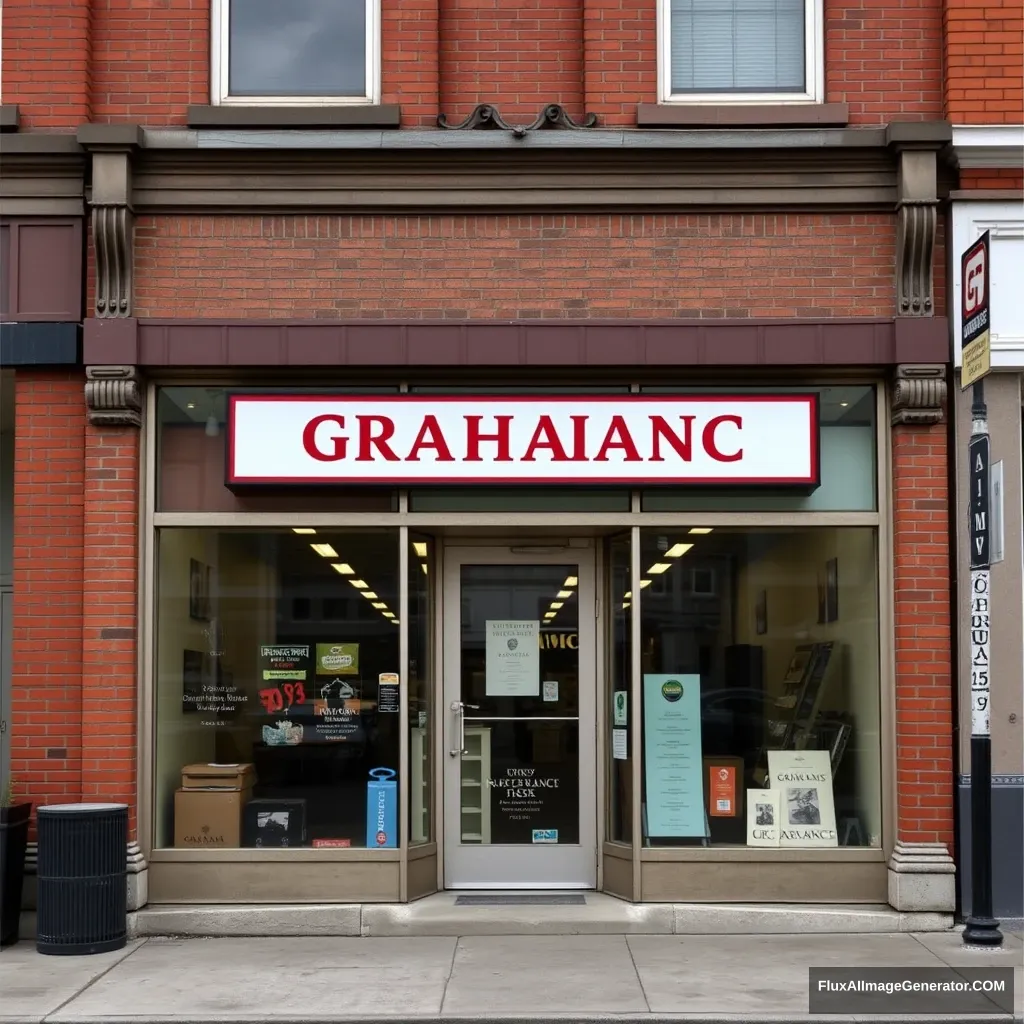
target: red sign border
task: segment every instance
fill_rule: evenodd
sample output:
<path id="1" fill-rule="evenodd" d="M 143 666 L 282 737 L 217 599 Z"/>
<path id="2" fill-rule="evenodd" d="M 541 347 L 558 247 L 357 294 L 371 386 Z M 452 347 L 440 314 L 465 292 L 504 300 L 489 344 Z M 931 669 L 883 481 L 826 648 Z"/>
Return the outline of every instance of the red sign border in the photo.
<path id="1" fill-rule="evenodd" d="M 274 486 L 419 487 L 440 485 L 505 486 L 527 487 L 552 485 L 573 486 L 642 486 L 646 488 L 693 485 L 729 488 L 747 486 L 816 488 L 820 483 L 819 395 L 815 392 L 755 394 L 642 395 L 638 394 L 566 395 L 486 395 L 472 394 L 416 395 L 398 394 L 370 396 L 363 394 L 271 394 L 238 391 L 227 394 L 226 486 L 230 489 Z M 355 399 L 366 402 L 370 398 L 382 406 L 397 405 L 410 400 L 435 403 L 456 402 L 476 402 L 484 406 L 500 401 L 533 402 L 546 404 L 573 403 L 659 404 L 667 402 L 686 402 L 803 403 L 807 405 L 811 467 L 808 477 L 749 477 L 724 479 L 716 477 L 678 477 L 644 481 L 632 477 L 546 477 L 539 479 L 487 476 L 422 478 L 397 475 L 373 478 L 334 476 L 302 477 L 239 477 L 233 473 L 235 454 L 235 408 L 239 402 L 333 402 Z"/>

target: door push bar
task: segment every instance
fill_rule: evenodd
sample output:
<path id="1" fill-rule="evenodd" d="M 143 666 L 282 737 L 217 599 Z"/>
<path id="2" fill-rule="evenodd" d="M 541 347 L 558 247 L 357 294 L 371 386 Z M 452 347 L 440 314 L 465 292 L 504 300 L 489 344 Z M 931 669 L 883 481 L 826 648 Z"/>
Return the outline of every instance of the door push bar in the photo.
<path id="1" fill-rule="evenodd" d="M 451 757 L 458 757 L 467 753 L 465 746 L 465 729 L 464 710 L 467 708 L 474 710 L 479 710 L 479 706 L 458 701 L 452 701 L 450 705 L 450 710 L 458 717 L 459 729 L 459 749 L 450 749 L 449 753 Z"/>

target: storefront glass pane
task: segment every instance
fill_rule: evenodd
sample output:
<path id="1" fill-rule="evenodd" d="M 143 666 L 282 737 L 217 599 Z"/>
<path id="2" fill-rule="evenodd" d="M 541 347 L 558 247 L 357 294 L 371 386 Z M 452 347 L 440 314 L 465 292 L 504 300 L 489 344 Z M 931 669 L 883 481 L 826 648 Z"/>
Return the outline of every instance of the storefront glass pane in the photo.
<path id="1" fill-rule="evenodd" d="M 432 840 L 433 776 L 432 735 L 434 710 L 432 702 L 434 671 L 433 606 L 431 597 L 435 563 L 433 539 L 425 535 L 410 534 L 408 568 L 409 719 L 410 797 L 410 845 L 426 843 Z"/>
<path id="2" fill-rule="evenodd" d="M 158 556 L 156 706 L 156 846 L 186 848 L 310 846 L 391 848 L 397 846 L 400 692 L 398 530 L 261 530 L 168 529 L 159 532 Z"/>
<path id="3" fill-rule="evenodd" d="M 633 603 L 630 588 L 630 539 L 628 532 L 611 539 L 608 544 L 609 586 L 608 602 L 611 633 L 609 660 L 609 680 L 607 700 L 608 746 L 610 761 L 609 808 L 610 821 L 609 834 L 612 841 L 627 843 L 632 842 L 632 790 L 633 724 L 630 720 L 632 639 L 631 628 Z"/>
<path id="4" fill-rule="evenodd" d="M 641 509 L 646 512 L 675 511 L 871 511 L 877 510 L 877 457 L 876 395 L 874 387 L 862 385 L 822 387 L 712 388 L 642 387 L 644 394 L 736 394 L 818 392 L 820 404 L 820 447 L 821 485 L 809 494 L 761 489 L 753 493 L 707 488 L 662 488 L 643 491 L 641 498 Z"/>
<path id="5" fill-rule="evenodd" d="M 646 583 L 641 591 L 642 675 L 644 718 L 643 813 L 645 845 L 771 846 L 804 848 L 881 845 L 879 625 L 876 534 L 872 528 L 711 529 L 695 527 L 641 530 L 641 572 Z"/>
<path id="6" fill-rule="evenodd" d="M 391 489 L 367 487 L 310 490 L 292 487 L 271 493 L 256 491 L 233 492 L 225 486 L 227 396 L 229 388 L 176 386 L 159 388 L 157 399 L 157 468 L 156 507 L 158 511 L 182 511 L 236 512 L 241 511 L 279 512 L 398 511 L 397 492 Z M 345 388 L 287 388 L 287 394 L 396 394 L 397 387 L 364 387 Z M 282 389 L 244 388 L 247 393 L 262 391 L 271 394 Z"/>
<path id="7" fill-rule="evenodd" d="M 562 512 L 567 511 L 628 513 L 630 508 L 630 492 L 626 489 L 610 489 L 570 487 L 562 488 L 554 485 L 542 488 L 531 487 L 413 488 L 409 490 L 409 510 L 416 512 L 443 512 L 450 511 L 473 512 Z"/>

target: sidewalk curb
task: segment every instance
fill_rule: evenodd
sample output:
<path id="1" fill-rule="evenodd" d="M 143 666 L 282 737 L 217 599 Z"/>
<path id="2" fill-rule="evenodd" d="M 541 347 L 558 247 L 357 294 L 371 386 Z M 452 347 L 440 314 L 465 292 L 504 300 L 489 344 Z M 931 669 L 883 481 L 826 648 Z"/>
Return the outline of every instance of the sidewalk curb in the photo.
<path id="1" fill-rule="evenodd" d="M 343 1015 L 248 1015 L 236 1017 L 217 1015 L 208 1017 L 188 1016 L 91 1016 L 78 1019 L 54 1014 L 42 1018 L 40 1024 L 440 1024 L 585 1024 L 719 1024 L 845 1024 L 849 1022 L 907 1024 L 907 1015 L 866 1015 L 732 1014 L 707 1015 L 699 1013 L 656 1014 L 652 1013 L 614 1013 L 610 1014 L 565 1012 L 553 1014 L 521 1015 L 497 1015 L 486 1013 L 465 1015 L 427 1014 L 397 1014 L 347 1016 Z M 1023 1016 L 1007 1014 L 973 1015 L 914 1014 L 910 1024 L 1022 1024 Z"/>

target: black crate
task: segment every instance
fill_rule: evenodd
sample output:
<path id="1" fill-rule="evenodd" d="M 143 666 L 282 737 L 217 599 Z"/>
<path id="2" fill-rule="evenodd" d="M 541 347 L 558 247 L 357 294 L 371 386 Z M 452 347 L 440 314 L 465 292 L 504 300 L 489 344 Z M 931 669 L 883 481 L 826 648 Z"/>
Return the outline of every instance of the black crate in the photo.
<path id="1" fill-rule="evenodd" d="M 306 816 L 306 799 L 253 799 L 246 803 L 243 814 L 243 846 L 248 847 L 293 847 L 306 845 L 307 839 Z"/>

